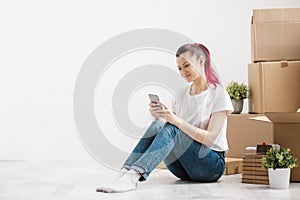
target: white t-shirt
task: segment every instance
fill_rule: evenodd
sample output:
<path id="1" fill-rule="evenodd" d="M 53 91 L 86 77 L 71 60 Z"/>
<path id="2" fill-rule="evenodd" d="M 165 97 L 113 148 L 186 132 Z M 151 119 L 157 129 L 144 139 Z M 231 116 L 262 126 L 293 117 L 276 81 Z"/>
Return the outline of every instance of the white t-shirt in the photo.
<path id="1" fill-rule="evenodd" d="M 196 95 L 190 95 L 190 84 L 179 91 L 173 100 L 172 105 L 172 111 L 179 117 L 186 122 L 190 123 L 194 126 L 202 129 L 207 130 L 210 118 L 212 114 L 217 112 L 224 111 L 228 114 L 232 112 L 233 108 L 232 103 L 228 94 L 225 89 L 221 86 L 217 84 L 217 87 L 211 86 L 208 89 L 201 93 Z M 217 137 L 210 148 L 217 151 L 228 151 L 228 147 L 226 135 L 227 119 L 226 119 Z"/>

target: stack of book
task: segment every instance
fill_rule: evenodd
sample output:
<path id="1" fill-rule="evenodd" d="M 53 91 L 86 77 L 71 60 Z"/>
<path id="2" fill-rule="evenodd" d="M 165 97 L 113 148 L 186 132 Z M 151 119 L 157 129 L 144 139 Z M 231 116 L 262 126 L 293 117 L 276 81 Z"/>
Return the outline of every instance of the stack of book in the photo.
<path id="1" fill-rule="evenodd" d="M 246 153 L 248 154 L 243 154 L 242 171 L 242 183 L 264 184 L 268 185 L 269 184 L 268 171 L 262 168 L 262 162 L 261 160 L 263 155 L 262 154 L 250 153 Z"/>

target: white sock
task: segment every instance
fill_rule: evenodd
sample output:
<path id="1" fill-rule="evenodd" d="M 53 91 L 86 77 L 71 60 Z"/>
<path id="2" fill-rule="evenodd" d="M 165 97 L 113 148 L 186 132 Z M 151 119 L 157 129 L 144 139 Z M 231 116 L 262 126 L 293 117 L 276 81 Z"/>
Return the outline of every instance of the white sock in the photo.
<path id="1" fill-rule="evenodd" d="M 134 170 L 129 170 L 129 171 L 118 179 L 111 182 L 112 183 L 105 184 L 96 189 L 97 192 L 114 193 L 124 192 L 134 190 L 137 188 L 137 184 L 140 177 Z"/>
<path id="2" fill-rule="evenodd" d="M 118 171 L 116 176 L 113 176 L 115 177 L 111 180 L 117 180 L 118 179 L 127 173 L 129 170 L 125 168 L 123 168 L 119 171 Z"/>

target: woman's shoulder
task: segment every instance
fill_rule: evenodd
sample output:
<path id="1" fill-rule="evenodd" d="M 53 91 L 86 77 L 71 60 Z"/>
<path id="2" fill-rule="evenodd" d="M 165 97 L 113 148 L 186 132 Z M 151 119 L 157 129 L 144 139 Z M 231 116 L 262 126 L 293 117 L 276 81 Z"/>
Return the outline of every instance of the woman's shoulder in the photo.
<path id="1" fill-rule="evenodd" d="M 210 86 L 210 90 L 211 92 L 214 96 L 225 95 L 227 94 L 226 90 L 223 86 L 218 84 L 219 85 L 214 86 Z"/>
<path id="2" fill-rule="evenodd" d="M 189 91 L 190 85 L 186 85 L 186 86 L 179 88 L 176 90 L 174 92 L 177 98 L 181 98 L 187 95 L 185 94 Z"/>
<path id="3" fill-rule="evenodd" d="M 187 92 L 189 90 L 190 86 L 191 85 L 185 85 L 184 87 L 180 88 L 176 91 L 176 94 L 183 94 Z"/>

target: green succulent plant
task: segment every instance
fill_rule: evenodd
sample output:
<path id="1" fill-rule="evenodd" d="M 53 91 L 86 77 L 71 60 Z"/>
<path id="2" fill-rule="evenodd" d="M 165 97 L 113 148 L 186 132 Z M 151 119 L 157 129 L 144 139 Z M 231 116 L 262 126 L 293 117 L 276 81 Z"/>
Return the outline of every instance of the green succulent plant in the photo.
<path id="1" fill-rule="evenodd" d="M 262 158 L 262 160 L 263 168 L 266 169 L 271 168 L 275 170 L 277 168 L 293 168 L 298 166 L 297 159 L 292 154 L 289 148 L 281 148 L 279 149 L 275 147 L 271 147 Z"/>
<path id="2" fill-rule="evenodd" d="M 237 81 L 231 81 L 229 85 L 226 87 L 226 91 L 227 91 L 231 99 L 238 99 L 236 100 L 244 99 L 248 97 L 248 88 L 245 84 L 241 83 L 240 85 Z"/>

